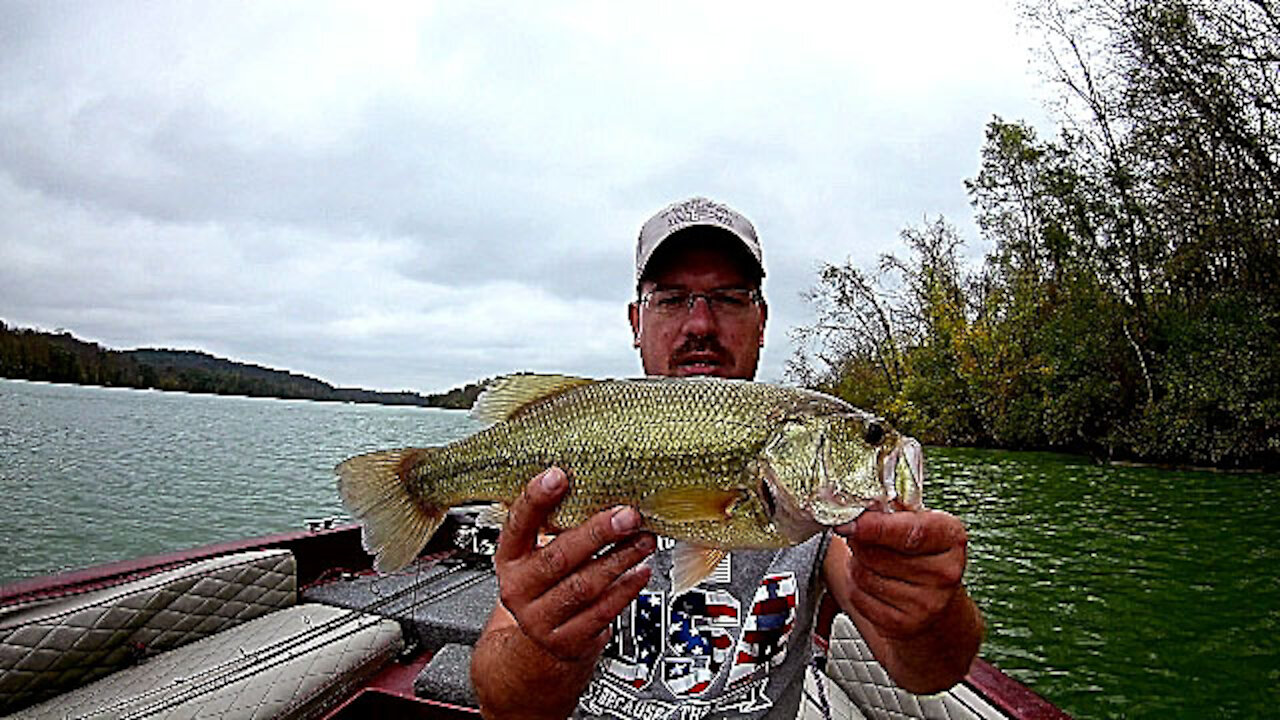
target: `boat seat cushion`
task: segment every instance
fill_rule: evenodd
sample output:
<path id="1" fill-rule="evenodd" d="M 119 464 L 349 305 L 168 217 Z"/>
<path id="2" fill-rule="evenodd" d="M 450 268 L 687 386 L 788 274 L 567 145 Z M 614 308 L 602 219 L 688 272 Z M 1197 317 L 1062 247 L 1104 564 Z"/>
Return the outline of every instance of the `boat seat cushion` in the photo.
<path id="1" fill-rule="evenodd" d="M 800 705 L 796 716 L 796 720 L 866 720 L 866 718 L 843 690 L 825 673 L 819 671 L 811 663 L 807 668 Z"/>
<path id="2" fill-rule="evenodd" d="M 903 720 L 908 717 L 929 720 L 986 720 L 1005 717 L 1002 713 L 961 682 L 943 693 L 929 695 L 913 694 L 897 686 L 874 656 L 849 617 L 841 612 L 834 620 L 830 636 L 826 672 L 868 720 Z"/>
<path id="3" fill-rule="evenodd" d="M 203 560 L 111 586 L 71 595 L 0 607 L 0 715 L 79 686 L 144 659 L 296 603 L 296 564 L 291 551 L 275 549 L 239 553 Z"/>
<path id="4" fill-rule="evenodd" d="M 13 718 L 76 717 L 92 716 L 97 719 L 125 717 L 251 719 L 315 717 L 330 709 L 404 647 L 398 622 L 356 611 L 317 604 L 302 604 L 270 614 L 162 654 L 23 711 Z"/>

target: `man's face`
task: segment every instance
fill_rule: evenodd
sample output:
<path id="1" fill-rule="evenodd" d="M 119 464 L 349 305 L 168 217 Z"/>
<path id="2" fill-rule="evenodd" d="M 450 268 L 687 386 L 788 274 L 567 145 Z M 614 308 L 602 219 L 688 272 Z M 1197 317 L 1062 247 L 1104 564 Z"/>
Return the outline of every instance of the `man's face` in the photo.
<path id="1" fill-rule="evenodd" d="M 711 375 L 729 378 L 752 379 L 755 374 L 764 335 L 766 308 L 763 303 L 754 303 L 743 313 L 735 316 L 714 311 L 706 300 L 698 298 L 691 308 L 671 315 L 660 313 L 642 303 L 633 303 L 628 307 L 635 347 L 639 348 L 645 374 L 657 376 L 680 376 Z M 699 244 L 670 249 L 659 267 L 652 271 L 640 287 L 642 294 L 657 289 L 703 293 L 718 290 L 753 287 L 755 283 L 723 248 Z"/>

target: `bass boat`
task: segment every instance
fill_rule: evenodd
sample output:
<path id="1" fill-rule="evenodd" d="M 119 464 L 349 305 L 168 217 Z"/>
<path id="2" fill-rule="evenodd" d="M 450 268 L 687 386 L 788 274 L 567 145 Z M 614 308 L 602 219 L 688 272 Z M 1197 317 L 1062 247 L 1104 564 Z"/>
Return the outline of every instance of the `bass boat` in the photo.
<path id="1" fill-rule="evenodd" d="M 433 719 L 479 717 L 469 678 L 470 651 L 498 597 L 491 559 L 497 532 L 477 526 L 474 512 L 458 508 L 414 563 L 395 574 L 376 574 L 360 542 L 360 528 L 334 519 L 310 522 L 305 530 L 201 547 L 17 582 L 0 588 L 0 715 L 16 718 L 321 718 L 335 720 L 376 716 Z M 957 720 L 1052 720 L 1069 717 L 1044 698 L 979 658 L 963 681 L 944 693 L 918 697 L 895 686 L 871 655 L 851 622 L 828 600 L 823 602 L 816 623 L 815 652 L 798 717 Z"/>

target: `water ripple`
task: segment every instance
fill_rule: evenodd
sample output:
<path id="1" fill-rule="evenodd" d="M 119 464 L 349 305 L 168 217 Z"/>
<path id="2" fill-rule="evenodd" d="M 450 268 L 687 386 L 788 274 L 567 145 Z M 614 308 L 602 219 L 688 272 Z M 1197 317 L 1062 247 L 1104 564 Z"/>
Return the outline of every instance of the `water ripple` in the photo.
<path id="1" fill-rule="evenodd" d="M 204 396 L 0 381 L 0 452 L 0 478 L 10 512 L 0 517 L 0 541 L 25 552 L 5 554 L 0 562 L 0 582 L 212 542 L 301 528 L 303 519 L 343 514 L 331 469 L 345 457 L 373 448 L 444 442 L 472 431 L 477 425 L 457 411 Z"/>
<path id="2" fill-rule="evenodd" d="M 936 448 L 930 450 L 928 504 L 959 515 L 971 528 L 969 584 L 990 623 L 983 656 L 1080 717 L 1254 717 L 1268 715 L 1280 700 L 1275 679 L 1280 662 L 1276 626 L 1280 619 L 1280 583 L 1274 570 L 1280 549 L 1276 476 L 1219 474 L 1095 466 L 1070 456 Z"/>

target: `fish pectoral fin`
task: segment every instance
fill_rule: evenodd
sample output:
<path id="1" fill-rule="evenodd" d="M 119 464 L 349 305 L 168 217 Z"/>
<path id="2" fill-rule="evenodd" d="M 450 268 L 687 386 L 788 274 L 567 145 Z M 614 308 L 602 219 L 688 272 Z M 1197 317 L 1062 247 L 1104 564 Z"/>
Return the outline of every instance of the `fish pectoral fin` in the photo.
<path id="1" fill-rule="evenodd" d="M 561 375 L 521 373 L 499 377 L 493 380 L 475 402 L 471 411 L 471 417 L 482 422 L 495 423 L 510 419 L 532 404 L 555 396 L 574 388 L 599 382 L 589 378 Z"/>
<path id="2" fill-rule="evenodd" d="M 478 527 L 493 529 L 501 529 L 505 523 L 509 514 L 509 507 L 504 503 L 492 503 L 494 504 L 484 506 L 476 515 L 476 523 Z"/>
<path id="3" fill-rule="evenodd" d="M 742 491 L 711 488 L 687 487 L 660 491 L 642 501 L 638 506 L 643 515 L 675 523 L 707 521 L 722 522 L 727 518 L 731 509 L 743 496 Z"/>
<path id="4" fill-rule="evenodd" d="M 694 587 L 711 574 L 727 554 L 729 550 L 680 542 L 673 548 L 672 582 L 673 594 L 678 595 Z"/>

